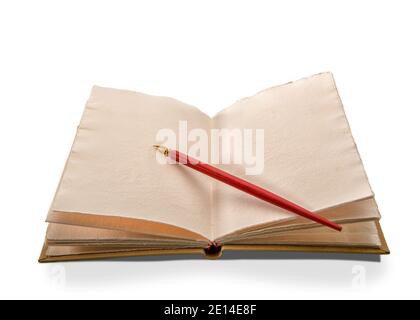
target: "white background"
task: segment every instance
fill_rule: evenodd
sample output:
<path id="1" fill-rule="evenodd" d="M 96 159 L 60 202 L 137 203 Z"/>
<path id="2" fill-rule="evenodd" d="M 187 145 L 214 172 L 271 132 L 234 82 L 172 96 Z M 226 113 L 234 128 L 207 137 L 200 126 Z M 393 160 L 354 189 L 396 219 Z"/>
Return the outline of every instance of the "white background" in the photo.
<path id="1" fill-rule="evenodd" d="M 419 190 L 420 50 L 419 44 L 420 12 L 418 1 L 190 1 L 26 1 L 0 1 L 0 215 L 0 298 L 345 298 L 419 298 Z M 210 261 L 203 260 L 90 262 L 42 265 L 37 263 L 46 227 L 44 220 L 90 90 L 94 84 L 170 96 L 199 107 L 210 114 L 262 89 L 323 71 L 333 71 L 358 146 L 383 216 L 382 225 L 392 253 L 380 262 L 310 259 L 292 259 L 288 256 Z"/>

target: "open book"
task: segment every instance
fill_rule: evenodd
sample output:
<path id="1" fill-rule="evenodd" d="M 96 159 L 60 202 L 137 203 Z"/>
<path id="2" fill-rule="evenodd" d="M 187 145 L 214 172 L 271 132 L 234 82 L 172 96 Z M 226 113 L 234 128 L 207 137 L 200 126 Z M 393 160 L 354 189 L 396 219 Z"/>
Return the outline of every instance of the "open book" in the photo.
<path id="1" fill-rule="evenodd" d="M 390 253 L 378 222 L 381 217 L 348 125 L 332 74 L 322 73 L 311 77 L 267 89 L 253 96 L 238 101 L 212 118 L 194 107 L 170 98 L 95 86 L 88 101 L 47 218 L 49 225 L 39 261 L 54 261 L 129 256 L 192 253 L 200 253 L 218 257 L 225 250 L 270 250 L 372 253 Z M 246 175 L 246 165 L 218 164 L 222 169 L 282 196 L 343 226 L 342 232 L 335 231 L 260 200 L 181 165 L 163 165 L 159 162 L 154 148 L 159 130 L 165 127 L 178 133 L 180 121 L 188 122 L 188 129 L 200 128 L 210 136 L 214 128 L 264 130 L 264 167 L 258 174 Z"/>

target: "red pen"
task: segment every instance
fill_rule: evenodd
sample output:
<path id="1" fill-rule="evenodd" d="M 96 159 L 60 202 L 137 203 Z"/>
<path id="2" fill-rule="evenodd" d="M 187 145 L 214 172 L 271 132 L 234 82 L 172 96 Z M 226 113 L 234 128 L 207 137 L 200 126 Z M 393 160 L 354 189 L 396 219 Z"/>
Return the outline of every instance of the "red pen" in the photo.
<path id="1" fill-rule="evenodd" d="M 342 230 L 341 226 L 325 218 L 302 207 L 280 196 L 240 178 L 230 174 L 206 163 L 201 162 L 198 160 L 176 150 L 171 150 L 164 146 L 154 145 L 155 148 L 167 157 L 177 162 L 200 172 L 240 190 L 260 199 L 282 208 L 289 211 L 338 231 Z"/>

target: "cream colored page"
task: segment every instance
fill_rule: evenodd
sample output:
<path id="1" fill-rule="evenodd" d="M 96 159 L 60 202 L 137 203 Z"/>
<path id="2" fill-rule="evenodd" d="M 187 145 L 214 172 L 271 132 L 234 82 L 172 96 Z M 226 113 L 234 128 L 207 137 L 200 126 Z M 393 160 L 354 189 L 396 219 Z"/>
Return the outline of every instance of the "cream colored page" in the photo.
<path id="1" fill-rule="evenodd" d="M 343 224 L 343 230 L 340 232 L 330 229 L 324 227 L 302 230 L 289 231 L 267 236 L 254 237 L 252 238 L 230 242 L 229 244 L 287 244 L 330 245 L 364 246 L 381 247 L 381 241 L 374 221 L 368 221 L 364 222 L 360 222 L 347 224 Z"/>
<path id="2" fill-rule="evenodd" d="M 54 211 L 118 216 L 150 220 L 170 224 L 196 232 L 206 237 L 211 236 L 210 209 L 211 205 L 210 180 L 201 174 L 182 166 L 159 164 L 156 159 L 156 152 L 153 148 L 158 130 L 165 128 L 171 129 L 178 134 L 179 121 L 187 120 L 189 129 L 197 128 L 208 129 L 210 125 L 210 118 L 197 109 L 170 98 L 153 96 L 127 91 L 98 87 L 94 87 L 90 98 L 87 103 L 61 182 L 51 208 Z"/>
<path id="3" fill-rule="evenodd" d="M 264 129 L 264 169 L 261 175 L 245 175 L 245 165 L 220 165 L 221 168 L 278 194 L 310 210 L 317 211 L 373 196 L 354 142 L 331 73 L 324 73 L 297 81 L 265 90 L 252 97 L 243 99 L 216 115 L 213 121 L 213 128 L 238 128 L 259 129 Z M 213 185 L 213 218 L 215 226 L 214 238 L 217 238 L 240 229 L 264 223 L 297 217 L 281 209 L 216 181 Z"/>
<path id="4" fill-rule="evenodd" d="M 186 242 L 184 241 L 192 242 L 192 240 L 184 240 L 158 236 L 117 230 L 71 225 L 52 223 L 50 223 L 47 232 L 46 237 L 49 242 L 57 242 L 96 241 L 100 242 L 105 241 L 131 241 L 136 240 L 155 241 L 159 241 Z"/>
<path id="5" fill-rule="evenodd" d="M 334 230 L 302 217 L 298 217 L 294 216 L 294 218 L 266 224 L 260 224 L 257 229 L 255 225 L 249 228 L 243 229 L 223 237 L 215 240 L 222 242 L 230 239 L 237 240 L 275 232 L 288 232 L 295 229 L 306 232 L 306 230 L 315 229 L 330 230 L 333 232 L 338 233 Z M 333 219 L 341 223 L 351 223 L 356 221 L 375 220 L 380 219 L 380 214 L 378 210 L 376 202 L 374 198 L 363 199 L 365 200 L 354 201 L 346 204 L 325 209 L 317 213 L 328 219 Z"/>

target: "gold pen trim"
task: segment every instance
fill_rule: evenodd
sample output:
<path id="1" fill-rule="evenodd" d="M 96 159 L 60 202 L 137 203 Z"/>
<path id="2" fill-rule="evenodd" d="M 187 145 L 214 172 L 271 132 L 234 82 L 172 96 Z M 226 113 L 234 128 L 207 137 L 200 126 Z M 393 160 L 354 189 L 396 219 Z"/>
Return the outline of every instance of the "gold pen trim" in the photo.
<path id="1" fill-rule="evenodd" d="M 167 157 L 169 154 L 169 148 L 166 147 L 161 145 L 153 145 L 154 148 L 158 151 L 163 154 Z"/>

